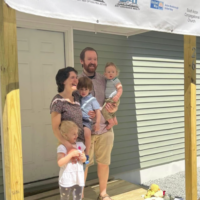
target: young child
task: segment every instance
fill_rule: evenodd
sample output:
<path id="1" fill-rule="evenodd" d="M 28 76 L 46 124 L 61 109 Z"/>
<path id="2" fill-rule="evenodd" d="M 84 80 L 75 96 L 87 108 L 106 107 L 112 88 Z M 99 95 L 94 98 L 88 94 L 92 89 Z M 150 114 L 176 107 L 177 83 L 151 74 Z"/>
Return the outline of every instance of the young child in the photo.
<path id="1" fill-rule="evenodd" d="M 84 133 L 86 149 L 85 154 L 86 152 L 86 157 L 87 159 L 85 163 L 88 164 L 89 162 L 89 152 L 91 144 L 91 137 L 92 123 L 93 123 L 88 114 L 89 111 L 95 111 L 96 115 L 96 122 L 94 125 L 94 131 L 99 131 L 100 127 L 100 121 L 101 115 L 100 110 L 100 106 L 95 97 L 92 96 L 92 94 L 90 94 L 90 90 L 91 91 L 93 86 L 92 82 L 89 78 L 85 77 L 80 77 L 79 80 L 77 87 L 78 90 L 80 95 L 81 95 L 81 106 L 83 119 Z"/>
<path id="2" fill-rule="evenodd" d="M 76 142 L 78 135 L 78 127 L 74 122 L 70 121 L 62 121 L 60 128 L 61 135 L 77 149 L 73 149 L 68 152 L 67 151 L 66 147 L 64 145 L 60 144 L 57 149 L 57 159 L 58 165 L 60 168 L 59 177 L 59 181 L 61 200 L 69 200 L 70 194 L 71 193 L 73 193 L 73 200 L 81 200 L 82 198 L 82 192 L 84 185 L 84 174 L 83 165 L 82 163 L 86 161 L 86 158 L 84 153 L 85 147 L 85 145 L 81 142 Z M 78 157 L 79 161 L 75 164 L 70 161 L 73 157 Z"/>
<path id="3" fill-rule="evenodd" d="M 106 64 L 104 71 L 104 75 L 106 78 L 107 79 L 106 86 L 105 94 L 106 98 L 105 103 L 110 102 L 110 103 L 114 103 L 115 102 L 117 107 L 118 107 L 120 102 L 119 100 L 123 92 L 122 85 L 120 81 L 117 77 L 119 74 L 118 70 L 115 64 L 111 62 L 110 62 Z M 105 106 L 103 106 L 102 113 L 106 121 L 108 121 L 109 125 L 108 123 L 107 129 L 109 129 L 118 124 L 117 120 L 116 115 L 115 113 L 110 113 L 106 110 Z"/>

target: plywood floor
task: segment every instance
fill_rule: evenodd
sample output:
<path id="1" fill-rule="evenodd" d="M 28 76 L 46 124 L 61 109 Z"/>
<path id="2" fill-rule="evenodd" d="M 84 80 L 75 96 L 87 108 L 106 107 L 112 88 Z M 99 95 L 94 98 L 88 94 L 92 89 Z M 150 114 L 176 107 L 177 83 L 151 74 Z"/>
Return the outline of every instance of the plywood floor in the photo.
<path id="1" fill-rule="evenodd" d="M 122 180 L 113 180 L 108 183 L 107 191 L 110 196 L 111 196 L 113 200 L 142 200 L 144 199 L 140 196 L 146 193 L 146 189 L 138 185 L 133 184 L 129 182 Z M 99 185 L 93 185 L 95 186 L 90 186 L 85 188 L 85 198 L 82 200 L 96 200 L 99 193 Z M 24 199 L 27 200 L 37 199 L 48 200 L 60 200 L 60 197 L 57 189 L 57 195 L 54 190 L 54 194 L 49 193 L 49 195 L 47 192 L 46 197 L 37 196 L 39 197 L 37 198 L 31 198 L 29 197 Z"/>

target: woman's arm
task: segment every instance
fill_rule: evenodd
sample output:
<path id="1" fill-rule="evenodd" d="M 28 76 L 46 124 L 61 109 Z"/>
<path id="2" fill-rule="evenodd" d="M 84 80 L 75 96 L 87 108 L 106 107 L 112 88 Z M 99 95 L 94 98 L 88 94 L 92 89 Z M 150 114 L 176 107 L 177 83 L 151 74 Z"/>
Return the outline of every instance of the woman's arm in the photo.
<path id="1" fill-rule="evenodd" d="M 96 115 L 95 111 L 89 111 L 88 114 L 90 117 L 92 119 L 96 117 Z"/>
<path id="2" fill-rule="evenodd" d="M 84 152 L 82 152 L 82 154 L 81 154 L 79 159 L 83 164 L 86 160 L 86 157 Z"/>
<path id="3" fill-rule="evenodd" d="M 72 150 L 65 156 L 65 154 L 63 153 L 59 153 L 57 154 L 57 158 L 58 166 L 61 167 L 64 165 L 69 163 L 73 156 L 74 157 L 78 157 L 80 156 L 80 152 L 77 150 L 74 149 Z"/>
<path id="4" fill-rule="evenodd" d="M 51 115 L 52 127 L 54 134 L 59 141 L 61 143 L 67 148 L 67 152 L 68 151 L 73 148 L 71 144 L 72 143 L 70 143 L 61 136 L 63 135 L 61 135 L 59 127 L 61 122 L 61 114 L 57 112 L 52 112 Z"/>

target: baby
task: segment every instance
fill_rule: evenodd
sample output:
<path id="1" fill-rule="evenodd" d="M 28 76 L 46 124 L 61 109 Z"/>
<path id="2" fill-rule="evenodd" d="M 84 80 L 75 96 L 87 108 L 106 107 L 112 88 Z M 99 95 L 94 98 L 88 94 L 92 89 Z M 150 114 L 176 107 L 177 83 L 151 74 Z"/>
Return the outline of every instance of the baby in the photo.
<path id="1" fill-rule="evenodd" d="M 117 77 L 119 74 L 118 70 L 115 64 L 111 62 L 110 62 L 106 64 L 104 72 L 104 76 L 107 78 L 105 94 L 106 98 L 105 103 L 109 102 L 112 103 L 116 103 L 117 109 L 118 107 L 120 102 L 119 100 L 123 92 L 122 85 L 120 81 Z M 115 113 L 109 113 L 106 109 L 104 104 L 102 111 L 102 113 L 104 117 L 109 124 L 108 123 L 107 129 L 111 129 L 113 126 L 118 124 L 117 119 Z"/>

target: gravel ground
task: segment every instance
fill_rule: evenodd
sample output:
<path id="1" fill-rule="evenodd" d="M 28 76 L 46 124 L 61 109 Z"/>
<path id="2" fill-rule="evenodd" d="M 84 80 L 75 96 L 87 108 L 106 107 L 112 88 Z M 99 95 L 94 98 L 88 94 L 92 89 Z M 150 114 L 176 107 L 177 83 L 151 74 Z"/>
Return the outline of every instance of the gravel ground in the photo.
<path id="1" fill-rule="evenodd" d="M 151 180 L 147 182 L 146 182 L 142 184 L 149 187 L 152 183 L 153 183 L 157 184 L 160 188 L 161 190 L 165 190 L 167 194 L 171 194 L 173 198 L 174 197 L 177 196 L 181 197 L 185 200 L 185 172 L 183 171 L 170 176 L 168 176 L 164 178 L 159 179 Z M 200 198 L 200 168 L 198 168 L 197 171 L 197 184 L 198 198 Z"/>

